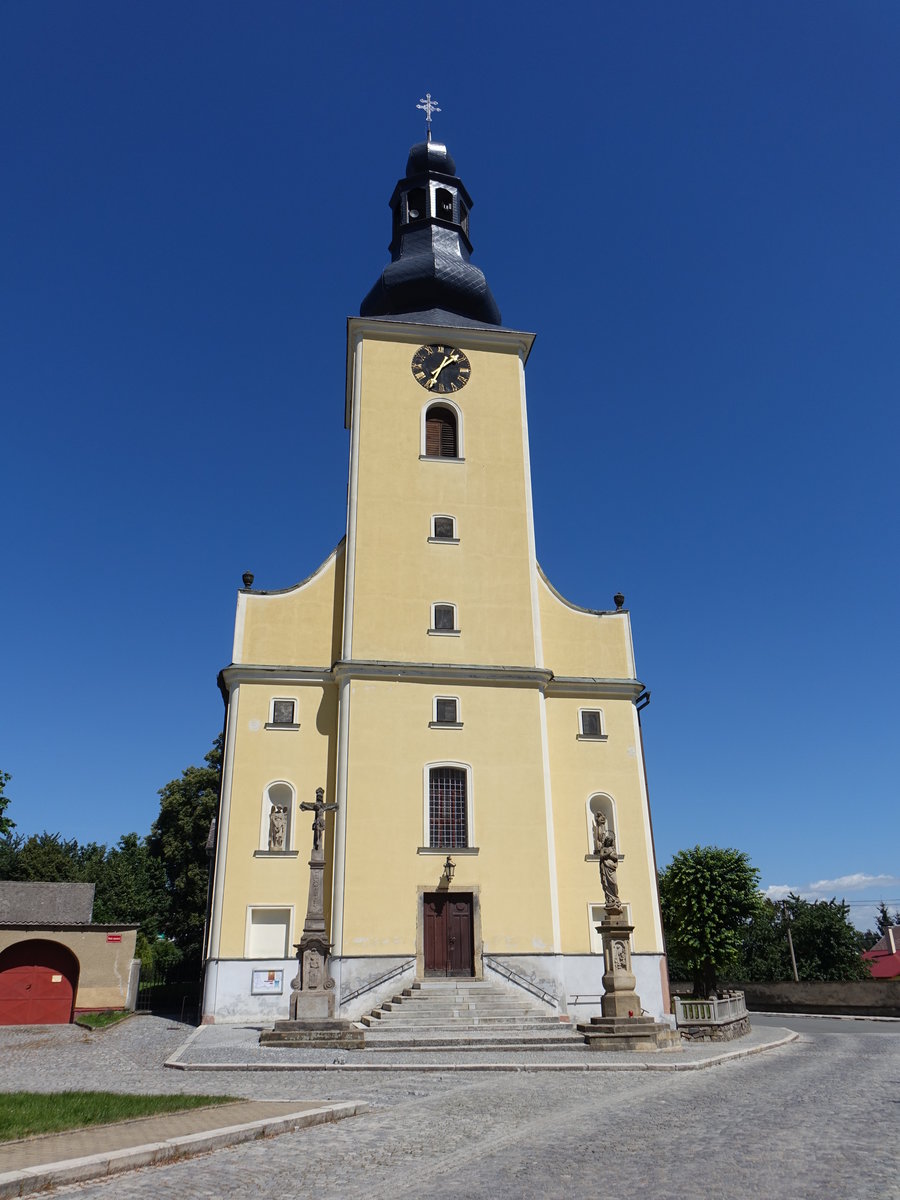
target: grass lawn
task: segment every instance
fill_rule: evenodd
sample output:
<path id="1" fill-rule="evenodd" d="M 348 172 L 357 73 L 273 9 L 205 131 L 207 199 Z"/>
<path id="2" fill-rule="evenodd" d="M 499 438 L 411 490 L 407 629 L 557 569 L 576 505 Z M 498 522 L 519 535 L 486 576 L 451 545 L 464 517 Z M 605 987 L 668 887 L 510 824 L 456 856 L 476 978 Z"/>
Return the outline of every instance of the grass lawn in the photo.
<path id="1" fill-rule="evenodd" d="M 101 1029 L 119 1022 L 132 1015 L 129 1010 L 115 1010 L 111 1011 L 79 1013 L 75 1018 L 75 1024 L 93 1029 Z"/>
<path id="2" fill-rule="evenodd" d="M 177 1095 L 139 1095 L 104 1092 L 85 1092 L 70 1091 L 50 1094 L 27 1092 L 0 1093 L 0 1142 L 41 1134 L 113 1123 L 126 1120 L 229 1102 L 237 1098 L 225 1096 Z"/>

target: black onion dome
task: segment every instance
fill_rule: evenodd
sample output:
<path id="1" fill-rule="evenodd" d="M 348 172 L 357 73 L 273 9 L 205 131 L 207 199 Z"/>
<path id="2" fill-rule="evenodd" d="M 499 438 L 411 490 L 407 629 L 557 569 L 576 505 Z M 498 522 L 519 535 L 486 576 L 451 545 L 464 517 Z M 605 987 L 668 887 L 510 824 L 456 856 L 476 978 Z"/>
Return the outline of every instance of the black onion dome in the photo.
<path id="1" fill-rule="evenodd" d="M 435 324 L 501 324 L 501 315 L 482 271 L 470 263 L 471 245 L 468 235 L 471 198 L 456 173 L 455 163 L 444 144 L 428 140 L 411 147 L 405 177 L 398 182 L 390 201 L 393 217 L 393 236 L 390 246 L 391 260 L 365 298 L 359 312 L 364 317 L 417 315 Z"/>
<path id="2" fill-rule="evenodd" d="M 451 176 L 456 176 L 456 169 L 455 162 L 444 144 L 432 141 L 427 141 L 416 144 L 411 148 L 407 162 L 406 173 L 407 178 L 429 171 L 441 173 Z"/>

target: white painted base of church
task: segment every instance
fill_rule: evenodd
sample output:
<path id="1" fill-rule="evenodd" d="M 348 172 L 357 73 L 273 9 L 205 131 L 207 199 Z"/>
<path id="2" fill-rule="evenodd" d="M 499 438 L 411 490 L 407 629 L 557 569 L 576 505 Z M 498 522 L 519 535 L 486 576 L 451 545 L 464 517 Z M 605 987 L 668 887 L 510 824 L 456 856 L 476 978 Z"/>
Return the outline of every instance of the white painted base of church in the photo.
<path id="1" fill-rule="evenodd" d="M 203 1021 L 208 1023 L 271 1022 L 288 1018 L 291 982 L 297 972 L 297 960 L 293 958 L 282 960 L 211 960 L 207 965 L 204 988 Z M 556 998 L 560 1015 L 569 1015 L 573 1023 L 601 1015 L 603 960 L 599 955 L 491 955 L 483 968 L 483 979 L 521 997 L 528 994 L 539 1004 L 538 996 L 505 979 L 503 973 L 490 968 L 491 961 L 527 979 L 535 989 Z M 328 967 L 336 986 L 337 1015 L 355 1021 L 412 984 L 416 977 L 415 960 L 409 956 L 333 958 Z M 674 1025 L 674 1018 L 668 1013 L 663 994 L 663 959 L 657 954 L 632 954 L 632 969 L 644 1013 Z M 282 972 L 281 994 L 254 994 L 254 972 Z"/>

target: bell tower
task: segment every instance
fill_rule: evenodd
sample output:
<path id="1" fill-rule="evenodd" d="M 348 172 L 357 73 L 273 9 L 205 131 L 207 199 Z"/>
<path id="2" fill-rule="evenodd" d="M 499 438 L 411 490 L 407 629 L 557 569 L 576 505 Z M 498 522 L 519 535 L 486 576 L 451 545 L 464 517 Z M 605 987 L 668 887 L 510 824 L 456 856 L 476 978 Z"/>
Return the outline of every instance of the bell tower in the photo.
<path id="1" fill-rule="evenodd" d="M 635 673 L 629 614 L 618 596 L 615 610 L 582 608 L 561 598 L 537 564 L 524 373 L 535 335 L 505 327 L 483 272 L 471 262 L 471 198 L 445 145 L 432 140 L 411 148 L 405 171 L 391 194 L 390 260 L 348 323 L 345 422 L 351 438 L 346 534 L 326 563 L 301 583 L 273 592 L 245 587 L 239 594 L 232 663 L 219 676 L 228 714 L 204 1009 L 210 1019 L 283 1018 L 288 999 L 248 992 L 250 970 L 291 970 L 309 879 L 299 805 L 322 787 L 334 811 L 325 828 L 325 913 L 337 1016 L 355 1018 L 417 977 L 460 975 L 535 988 L 555 1011 L 583 1019 L 599 1013 L 605 957 L 596 930 L 605 912 L 595 835 L 600 819 L 619 847 L 619 888 L 633 934 L 628 955 L 644 1008 L 659 1015 L 667 1011 L 662 934 L 636 701 L 645 693 Z M 279 844 L 267 840 L 274 802 L 290 811 Z"/>

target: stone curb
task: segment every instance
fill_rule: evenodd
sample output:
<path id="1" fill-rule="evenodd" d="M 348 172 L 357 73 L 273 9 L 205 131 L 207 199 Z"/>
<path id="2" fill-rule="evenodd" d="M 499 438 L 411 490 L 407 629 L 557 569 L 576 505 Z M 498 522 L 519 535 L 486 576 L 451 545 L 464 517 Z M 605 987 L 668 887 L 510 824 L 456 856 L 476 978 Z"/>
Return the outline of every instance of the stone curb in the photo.
<path id="1" fill-rule="evenodd" d="M 755 1015 L 780 1018 L 800 1017 L 833 1020 L 887 1022 L 900 1022 L 900 1017 L 857 1014 L 782 1012 L 776 1012 L 764 1010 L 754 1010 L 749 1013 L 751 1018 Z"/>
<path id="2" fill-rule="evenodd" d="M 248 1071 L 261 1072 L 315 1072 L 332 1071 L 449 1073 L 454 1072 L 500 1072 L 511 1073 L 558 1072 L 623 1071 L 673 1071 L 677 1072 L 701 1070 L 786 1045 L 799 1039 L 799 1033 L 789 1031 L 786 1036 L 769 1042 L 735 1050 L 691 1062 L 661 1062 L 597 1063 L 582 1061 L 578 1063 L 395 1063 L 184 1063 L 175 1061 L 180 1051 L 166 1062 L 164 1066 L 185 1071 L 210 1072 Z"/>
<path id="3" fill-rule="evenodd" d="M 0 1200 L 25 1196 L 52 1188 L 108 1177 L 123 1171 L 151 1165 L 168 1163 L 241 1143 L 335 1121 L 369 1111 L 370 1105 L 365 1102 L 341 1102 L 232 1126 L 59 1162 L 49 1163 L 0 1174 Z"/>

